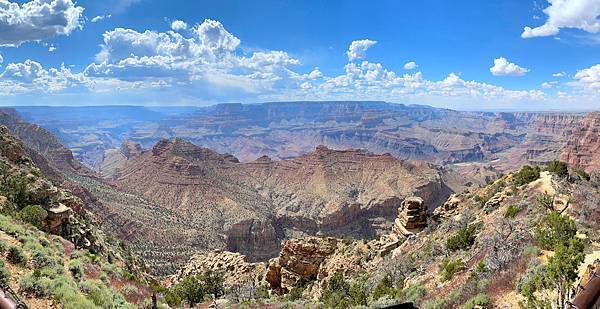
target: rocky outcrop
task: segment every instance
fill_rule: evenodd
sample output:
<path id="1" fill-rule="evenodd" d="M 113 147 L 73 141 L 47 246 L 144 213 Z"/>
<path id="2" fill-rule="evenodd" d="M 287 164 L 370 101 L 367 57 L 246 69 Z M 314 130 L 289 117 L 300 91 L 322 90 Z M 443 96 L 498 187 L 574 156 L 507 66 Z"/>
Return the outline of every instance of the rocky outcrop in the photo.
<path id="1" fill-rule="evenodd" d="M 423 199 L 419 197 L 409 197 L 404 200 L 401 205 L 398 209 L 398 217 L 395 221 L 394 229 L 393 231 L 399 234 L 403 234 L 404 231 L 417 230 L 425 227 L 427 223 L 426 220 L 425 210 L 426 210 Z"/>
<path id="2" fill-rule="evenodd" d="M 223 251 L 216 251 L 203 254 L 197 254 L 191 257 L 187 264 L 181 268 L 174 278 L 174 282 L 177 282 L 188 276 L 201 275 L 209 271 L 222 274 L 225 285 L 230 287 L 243 283 L 249 283 L 255 286 L 261 285 L 266 269 L 264 263 L 249 263 L 245 261 L 245 256 L 238 253 Z"/>
<path id="3" fill-rule="evenodd" d="M 600 171 L 600 142 L 600 112 L 595 112 L 587 115 L 582 121 L 579 127 L 573 131 L 571 136 L 563 153 L 561 159 L 567 162 L 571 165 L 583 168 L 588 172 Z"/>
<path id="4" fill-rule="evenodd" d="M 252 254 L 251 260 L 261 261 L 272 257 L 274 252 L 279 251 L 280 241 L 272 224 L 268 221 L 263 221 L 251 219 L 241 221 L 231 226 L 226 232 L 226 250 L 234 252 L 251 252 Z"/>
<path id="5" fill-rule="evenodd" d="M 324 237 L 308 237 L 310 238 L 286 240 L 283 244 L 279 257 L 270 260 L 266 274 L 265 279 L 269 284 L 271 289 L 279 293 L 284 293 L 301 284 L 309 282 L 317 279 L 323 262 L 327 257 L 334 253 L 337 248 L 338 241 L 336 238 Z"/>

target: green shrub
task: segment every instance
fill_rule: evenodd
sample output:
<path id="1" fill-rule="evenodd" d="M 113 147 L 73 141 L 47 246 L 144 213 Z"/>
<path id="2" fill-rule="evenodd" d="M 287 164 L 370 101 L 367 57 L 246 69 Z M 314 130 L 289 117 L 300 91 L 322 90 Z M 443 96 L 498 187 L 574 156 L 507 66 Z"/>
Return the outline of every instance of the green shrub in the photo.
<path id="1" fill-rule="evenodd" d="M 7 285 L 10 279 L 11 275 L 8 269 L 5 268 L 5 265 L 3 260 L 0 260 L 0 286 Z"/>
<path id="2" fill-rule="evenodd" d="M 343 275 L 340 273 L 336 273 L 327 281 L 325 289 L 322 291 L 321 296 L 319 300 L 325 304 L 329 308 L 347 308 L 351 306 L 353 302 L 350 296 L 350 287 L 349 283 L 345 281 Z"/>
<path id="3" fill-rule="evenodd" d="M 122 295 L 118 293 L 116 293 L 102 282 L 98 280 L 86 280 L 79 283 L 79 288 L 82 292 L 86 294 L 88 299 L 92 301 L 96 306 L 103 308 L 116 308 L 114 307 L 122 308 L 126 303 Z"/>
<path id="4" fill-rule="evenodd" d="M 13 246 L 11 246 L 8 251 L 7 256 L 7 260 L 13 264 L 22 266 L 26 264 L 27 260 L 26 256 L 24 255 L 22 250 L 20 248 Z"/>
<path id="5" fill-rule="evenodd" d="M 481 260 L 476 264 L 476 269 L 474 270 L 478 273 L 483 273 L 488 271 L 488 269 L 484 261 L 482 260 Z"/>
<path id="6" fill-rule="evenodd" d="M 579 177 L 580 179 L 589 181 L 591 178 L 589 174 L 582 169 L 576 167 L 572 169 L 573 173 Z"/>
<path id="7" fill-rule="evenodd" d="M 72 275 L 76 280 L 80 280 L 83 276 L 84 272 L 84 268 L 83 265 L 79 259 L 73 259 L 69 261 L 68 268 Z"/>
<path id="8" fill-rule="evenodd" d="M 446 245 L 448 249 L 452 251 L 463 250 L 467 250 L 473 245 L 475 241 L 475 237 L 476 227 L 472 225 L 465 225 L 459 229 L 457 233 L 447 239 Z"/>
<path id="9" fill-rule="evenodd" d="M 459 308 L 463 309 L 467 309 L 484 308 L 491 308 L 491 302 L 488 296 L 482 293 L 479 293 L 470 299 L 464 304 Z"/>
<path id="10" fill-rule="evenodd" d="M 524 165 L 513 177 L 513 183 L 518 186 L 530 183 L 531 182 L 538 179 L 540 176 L 540 169 L 538 166 L 534 167 L 528 166 L 530 165 Z"/>
<path id="11" fill-rule="evenodd" d="M 43 225 L 44 220 L 48 214 L 46 210 L 39 205 L 29 205 L 20 210 L 17 214 L 17 218 L 24 222 L 29 223 L 38 228 L 41 229 Z"/>
<path id="12" fill-rule="evenodd" d="M 361 279 L 357 280 L 356 280 L 351 284 L 349 292 L 350 296 L 353 301 L 353 304 L 359 306 L 367 306 L 368 302 L 368 294 L 365 281 Z"/>
<path id="13" fill-rule="evenodd" d="M 5 241 L 1 240 L 0 241 L 0 255 L 4 254 L 4 251 L 5 253 L 7 249 L 7 245 Z"/>
<path id="14" fill-rule="evenodd" d="M 215 299 L 225 294 L 224 281 L 222 274 L 215 272 L 211 271 L 207 271 L 202 275 L 201 279 L 204 284 L 204 289 L 208 295 L 212 295 Z"/>
<path id="15" fill-rule="evenodd" d="M 509 205 L 505 213 L 504 217 L 507 218 L 514 218 L 521 210 L 522 209 L 517 206 L 513 205 Z"/>
<path id="16" fill-rule="evenodd" d="M 200 278 L 197 274 L 196 276 L 189 276 L 185 278 L 178 283 L 174 287 L 170 288 L 175 295 L 171 296 L 171 301 L 174 301 L 178 299 L 186 301 L 188 305 L 193 306 L 203 301 L 206 294 L 204 284 Z"/>
<path id="17" fill-rule="evenodd" d="M 396 297 L 396 291 L 394 288 L 393 283 L 390 276 L 386 274 L 382 279 L 376 286 L 373 291 L 373 292 L 372 296 L 374 300 L 377 300 L 385 296 Z"/>
<path id="18" fill-rule="evenodd" d="M 292 288 L 286 296 L 288 301 L 294 301 L 298 300 L 302 298 L 302 294 L 304 290 L 303 287 L 299 286 L 295 286 L 297 287 Z"/>
<path id="19" fill-rule="evenodd" d="M 415 304 L 417 304 L 420 300 L 422 298 L 427 294 L 427 291 L 425 287 L 419 284 L 413 284 L 407 288 L 402 291 L 402 298 L 405 302 L 409 302 Z"/>
<path id="20" fill-rule="evenodd" d="M 452 279 L 453 275 L 458 272 L 462 270 L 464 267 L 464 263 L 460 260 L 459 259 L 455 260 L 448 258 L 444 258 L 439 266 L 439 271 L 441 276 L 441 280 L 443 281 L 447 281 L 451 279 Z"/>
<path id="21" fill-rule="evenodd" d="M 555 211 L 553 211 L 540 221 L 536 226 L 534 230 L 534 237 L 541 247 L 546 250 L 553 250 L 558 245 L 568 245 L 569 241 L 576 235 L 577 229 L 573 220 L 566 216 L 562 215 Z"/>
<path id="22" fill-rule="evenodd" d="M 442 309 L 449 308 L 449 307 L 445 300 L 441 299 L 433 299 L 435 300 L 430 300 L 424 303 L 422 306 L 423 309 Z"/>
<path id="23" fill-rule="evenodd" d="M 554 174 L 559 177 L 563 178 L 568 176 L 568 167 L 567 163 L 556 160 L 552 161 L 551 161 L 545 169 L 547 171 Z"/>
<path id="24" fill-rule="evenodd" d="M 33 251 L 31 262 L 32 262 L 32 266 L 36 269 L 47 267 L 51 268 L 59 266 L 59 262 L 53 257 L 44 252 L 38 251 Z"/>

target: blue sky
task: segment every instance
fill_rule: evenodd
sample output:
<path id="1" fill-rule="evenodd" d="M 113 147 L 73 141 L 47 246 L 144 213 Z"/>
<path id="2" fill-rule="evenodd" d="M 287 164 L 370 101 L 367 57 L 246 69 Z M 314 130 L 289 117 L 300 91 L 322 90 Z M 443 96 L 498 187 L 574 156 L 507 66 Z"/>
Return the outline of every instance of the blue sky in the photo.
<path id="1" fill-rule="evenodd" d="M 123 0 L 88 1 L 54 0 L 12 1 L 0 0 L 0 105 L 97 105 L 108 104 L 165 105 L 205 105 L 223 102 L 248 102 L 303 100 L 383 100 L 392 102 L 425 104 L 456 109 L 535 110 L 587 110 L 600 108 L 600 0 L 406 1 L 189 1 Z"/>

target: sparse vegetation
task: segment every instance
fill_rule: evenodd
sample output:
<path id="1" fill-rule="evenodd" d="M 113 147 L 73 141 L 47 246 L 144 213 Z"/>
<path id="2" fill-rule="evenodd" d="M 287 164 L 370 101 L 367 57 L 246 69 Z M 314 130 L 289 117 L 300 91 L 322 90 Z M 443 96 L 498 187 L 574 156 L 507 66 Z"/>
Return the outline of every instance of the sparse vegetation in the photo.
<path id="1" fill-rule="evenodd" d="M 559 177 L 560 178 L 564 178 L 568 176 L 568 167 L 567 163 L 560 161 L 556 160 L 552 160 L 545 169 L 545 171 L 547 171 Z"/>
<path id="2" fill-rule="evenodd" d="M 469 224 L 463 226 L 453 235 L 448 238 L 446 243 L 446 247 L 451 251 L 463 250 L 467 250 L 474 244 L 476 237 L 475 235 L 476 231 L 476 227 L 473 225 L 467 225 Z"/>
<path id="3" fill-rule="evenodd" d="M 536 180 L 540 177 L 540 173 L 541 169 L 538 166 L 532 167 L 528 165 L 524 165 L 517 173 L 513 175 L 513 183 L 518 186 L 524 185 Z"/>
<path id="4" fill-rule="evenodd" d="M 507 218 L 513 218 L 522 210 L 520 207 L 510 204 L 512 205 L 509 205 L 505 213 L 504 217 Z"/>
<path id="5" fill-rule="evenodd" d="M 44 220 L 48 214 L 46 210 L 39 205 L 28 205 L 22 209 L 17 213 L 17 217 L 24 222 L 29 223 L 38 228 L 41 229 Z"/>
<path id="6" fill-rule="evenodd" d="M 19 247 L 11 246 L 8 250 L 7 256 L 7 260 L 11 263 L 15 265 L 18 265 L 23 266 L 27 263 L 27 259 L 23 252 Z"/>
<path id="7" fill-rule="evenodd" d="M 451 279 L 452 279 L 453 275 L 460 271 L 464 268 L 464 262 L 458 259 L 444 258 L 439 266 L 439 272 L 441 277 L 441 281 L 447 281 Z"/>

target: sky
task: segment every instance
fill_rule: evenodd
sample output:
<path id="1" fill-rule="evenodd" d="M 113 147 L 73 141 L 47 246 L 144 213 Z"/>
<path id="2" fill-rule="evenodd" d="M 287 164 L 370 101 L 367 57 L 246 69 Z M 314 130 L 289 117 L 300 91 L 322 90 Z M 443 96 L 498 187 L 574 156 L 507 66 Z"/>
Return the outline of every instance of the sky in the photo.
<path id="1" fill-rule="evenodd" d="M 600 110 L 600 0 L 505 0 L 501 1 L 461 0 L 381 1 L 289 0 L 241 1 L 117 0 L 90 1 L 54 0 L 13 1 L 0 0 L 0 105 L 135 105 L 162 106 L 205 105 L 230 102 L 254 103 L 271 101 L 324 100 L 373 100 L 409 104 L 422 104 L 462 110 Z"/>

